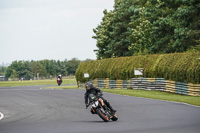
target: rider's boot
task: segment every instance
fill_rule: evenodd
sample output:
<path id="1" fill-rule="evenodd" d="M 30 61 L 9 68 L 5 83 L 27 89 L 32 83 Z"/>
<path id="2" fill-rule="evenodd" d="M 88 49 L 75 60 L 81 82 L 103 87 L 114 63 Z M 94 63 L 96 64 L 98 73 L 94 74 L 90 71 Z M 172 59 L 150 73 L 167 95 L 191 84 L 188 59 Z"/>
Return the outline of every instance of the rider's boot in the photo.
<path id="1" fill-rule="evenodd" d="M 105 101 L 105 102 L 107 106 L 107 107 L 111 109 L 111 113 L 114 114 L 115 114 L 116 110 L 114 109 L 113 108 L 108 101 Z"/>

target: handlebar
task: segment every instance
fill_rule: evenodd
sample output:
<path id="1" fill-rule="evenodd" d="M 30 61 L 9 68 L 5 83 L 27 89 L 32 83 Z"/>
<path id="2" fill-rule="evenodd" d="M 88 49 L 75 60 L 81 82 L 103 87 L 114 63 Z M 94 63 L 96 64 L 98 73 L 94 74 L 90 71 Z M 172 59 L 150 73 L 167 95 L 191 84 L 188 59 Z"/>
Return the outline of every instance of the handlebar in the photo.
<path id="1" fill-rule="evenodd" d="M 90 103 L 86 105 L 86 109 L 95 102 L 94 101 L 94 100 L 92 100 L 89 102 Z M 97 99 L 100 97 L 96 97 L 95 100 Z"/>
<path id="2" fill-rule="evenodd" d="M 97 97 L 96 95 L 96 98 L 90 101 L 89 104 L 86 105 L 86 109 L 96 100 L 102 97 L 102 95 L 98 95 Z"/>

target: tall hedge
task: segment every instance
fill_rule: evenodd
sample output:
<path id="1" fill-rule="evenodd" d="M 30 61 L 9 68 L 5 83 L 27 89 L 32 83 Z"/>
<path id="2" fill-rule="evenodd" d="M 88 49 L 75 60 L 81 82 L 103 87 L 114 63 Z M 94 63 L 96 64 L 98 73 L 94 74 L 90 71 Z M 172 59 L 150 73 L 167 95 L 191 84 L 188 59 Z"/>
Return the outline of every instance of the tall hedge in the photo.
<path id="1" fill-rule="evenodd" d="M 170 80 L 182 82 L 193 83 L 200 83 L 200 53 L 174 53 L 172 54 L 161 54 L 147 55 L 143 55 L 127 57 L 111 58 L 100 60 L 85 62 L 81 63 L 78 68 L 76 72 L 76 77 L 77 81 L 79 81 L 84 82 L 88 80 L 84 78 L 84 73 L 89 73 L 90 77 L 90 79 L 100 78 L 121 79 L 125 80 L 136 77 L 134 74 L 134 69 L 137 68 L 144 68 L 144 73 L 143 77 L 150 78 L 165 78 L 166 80 Z"/>

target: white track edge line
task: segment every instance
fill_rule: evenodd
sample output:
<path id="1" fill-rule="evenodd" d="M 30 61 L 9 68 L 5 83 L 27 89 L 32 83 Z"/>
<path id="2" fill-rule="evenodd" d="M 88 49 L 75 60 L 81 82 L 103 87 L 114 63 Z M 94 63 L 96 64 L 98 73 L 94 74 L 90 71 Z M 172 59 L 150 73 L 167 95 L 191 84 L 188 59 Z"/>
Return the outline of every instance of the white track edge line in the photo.
<path id="1" fill-rule="evenodd" d="M 4 113 L 3 115 L 0 111 L 0 119 L 1 121 L 4 117 Z"/>

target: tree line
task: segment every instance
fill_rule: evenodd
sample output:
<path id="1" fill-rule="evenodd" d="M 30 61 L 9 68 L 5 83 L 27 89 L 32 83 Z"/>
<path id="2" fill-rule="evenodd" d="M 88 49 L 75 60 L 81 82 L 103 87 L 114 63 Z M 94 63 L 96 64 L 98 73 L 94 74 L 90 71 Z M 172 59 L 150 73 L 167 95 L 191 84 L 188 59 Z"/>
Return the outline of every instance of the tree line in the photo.
<path id="1" fill-rule="evenodd" d="M 114 9 L 110 11 L 104 10 L 104 15 L 100 24 L 93 30 L 95 34 L 93 38 L 97 40 L 97 50 L 95 50 L 98 59 L 101 59 L 114 57 L 129 56 L 141 54 L 151 54 L 160 53 L 158 54 L 168 53 L 183 52 L 191 49 L 195 49 L 199 52 L 200 36 L 200 0 L 115 0 Z"/>
<path id="2" fill-rule="evenodd" d="M 0 76 L 5 75 L 7 67 L 1 66 L 0 69 Z"/>
<path id="3" fill-rule="evenodd" d="M 52 60 L 30 61 L 13 61 L 11 65 L 7 67 L 5 74 L 6 79 L 10 78 L 12 79 L 17 78 L 27 80 L 32 79 L 37 76 L 38 72 L 40 77 L 50 77 L 50 76 L 54 77 L 59 75 L 60 74 L 63 76 L 71 75 L 75 75 L 76 70 L 78 67 L 81 61 L 76 58 L 72 58 L 71 60 L 66 60 L 62 61 L 58 60 Z"/>

